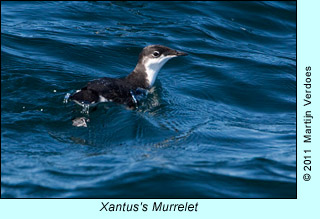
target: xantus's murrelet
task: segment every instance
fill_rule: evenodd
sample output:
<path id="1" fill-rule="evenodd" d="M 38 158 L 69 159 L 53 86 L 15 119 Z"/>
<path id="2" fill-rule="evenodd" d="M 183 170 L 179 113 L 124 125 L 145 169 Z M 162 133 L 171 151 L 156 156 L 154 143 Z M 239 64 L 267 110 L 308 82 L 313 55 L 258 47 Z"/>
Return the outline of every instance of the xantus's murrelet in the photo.
<path id="1" fill-rule="evenodd" d="M 92 104 L 100 102 L 113 102 L 125 104 L 132 108 L 137 103 L 133 94 L 137 89 L 150 89 L 153 85 L 156 79 L 158 73 L 163 65 L 170 59 L 175 57 L 188 55 L 186 53 L 177 51 L 167 47 L 159 45 L 151 45 L 144 48 L 140 54 L 138 62 L 135 68 L 128 76 L 121 78 L 112 78 L 106 77 L 91 81 L 83 88 L 70 96 L 70 99 L 79 104 Z"/>

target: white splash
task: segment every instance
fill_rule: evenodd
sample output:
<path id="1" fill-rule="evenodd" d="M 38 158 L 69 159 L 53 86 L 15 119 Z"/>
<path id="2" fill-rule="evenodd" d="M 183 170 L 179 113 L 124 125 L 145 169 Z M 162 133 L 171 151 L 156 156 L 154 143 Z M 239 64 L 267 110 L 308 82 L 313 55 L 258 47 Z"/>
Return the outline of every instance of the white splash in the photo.
<path id="1" fill-rule="evenodd" d="M 72 120 L 72 125 L 78 127 L 87 127 L 87 122 L 91 121 L 90 120 L 84 117 L 78 117 L 80 118 L 76 118 Z"/>
<path id="2" fill-rule="evenodd" d="M 64 98 L 63 103 L 66 103 L 64 104 L 68 103 L 69 97 L 72 95 L 69 93 L 67 93 Z"/>

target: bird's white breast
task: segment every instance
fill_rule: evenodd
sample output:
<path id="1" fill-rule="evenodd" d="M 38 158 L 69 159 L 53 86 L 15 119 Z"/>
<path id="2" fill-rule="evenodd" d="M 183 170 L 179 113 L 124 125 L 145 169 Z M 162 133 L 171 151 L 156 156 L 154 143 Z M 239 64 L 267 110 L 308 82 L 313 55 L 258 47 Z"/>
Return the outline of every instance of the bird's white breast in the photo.
<path id="1" fill-rule="evenodd" d="M 174 57 L 174 56 L 162 56 L 158 58 L 148 58 L 144 60 L 144 66 L 146 70 L 147 75 L 147 79 L 149 83 L 149 87 L 152 87 L 160 70 L 165 63 L 170 59 Z"/>

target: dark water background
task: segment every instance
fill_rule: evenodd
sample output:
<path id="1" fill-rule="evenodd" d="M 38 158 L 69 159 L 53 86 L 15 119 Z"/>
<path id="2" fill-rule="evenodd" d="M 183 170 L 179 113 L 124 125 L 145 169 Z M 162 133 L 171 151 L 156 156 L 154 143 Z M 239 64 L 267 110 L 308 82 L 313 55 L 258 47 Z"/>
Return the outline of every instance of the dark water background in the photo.
<path id="1" fill-rule="evenodd" d="M 165 198 L 296 198 L 296 2 L 31 2 L 1 2 L 1 194 L 3 198 L 18 197 Z M 154 91 L 138 110 L 128 110 L 120 105 L 101 104 L 96 111 L 90 113 L 88 127 L 73 127 L 71 119 L 81 115 L 81 108 L 71 103 L 63 104 L 64 95 L 82 87 L 90 80 L 101 77 L 121 77 L 132 71 L 142 48 L 151 44 L 160 44 L 189 53 L 188 57 L 180 57 L 169 61 L 162 69 L 157 78 Z"/>

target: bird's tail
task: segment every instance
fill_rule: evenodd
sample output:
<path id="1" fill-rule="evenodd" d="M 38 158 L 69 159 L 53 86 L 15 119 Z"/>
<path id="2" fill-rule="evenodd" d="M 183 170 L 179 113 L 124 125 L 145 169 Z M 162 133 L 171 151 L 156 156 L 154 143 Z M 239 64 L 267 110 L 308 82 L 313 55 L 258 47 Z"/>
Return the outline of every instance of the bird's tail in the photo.
<path id="1" fill-rule="evenodd" d="M 72 100 L 76 101 L 80 103 L 86 104 L 90 104 L 95 103 L 99 101 L 99 95 L 96 91 L 88 89 L 85 88 L 77 92 L 72 95 L 71 95 L 69 99 Z"/>

